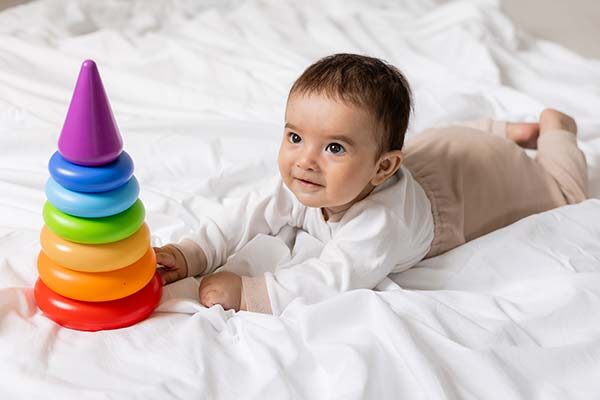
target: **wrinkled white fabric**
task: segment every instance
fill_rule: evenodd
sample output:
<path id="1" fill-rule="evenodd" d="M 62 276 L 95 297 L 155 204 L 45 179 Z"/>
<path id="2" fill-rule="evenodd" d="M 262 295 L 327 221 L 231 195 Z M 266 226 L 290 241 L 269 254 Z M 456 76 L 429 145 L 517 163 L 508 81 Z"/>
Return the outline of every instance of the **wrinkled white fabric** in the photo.
<path id="1" fill-rule="evenodd" d="M 48 161 L 55 148 L 82 60 L 95 58 L 128 151 L 133 158 L 154 245 L 174 242 L 198 227 L 200 215 L 212 215 L 274 176 L 287 92 L 294 79 L 317 58 L 336 52 L 359 52 L 386 59 L 405 71 L 414 89 L 415 111 L 408 135 L 416 135 L 425 127 L 484 116 L 498 119 L 533 121 L 546 105 L 567 111 L 577 119 L 582 148 L 587 155 L 593 197 L 600 198 L 600 61 L 583 58 L 552 43 L 536 40 L 515 30 L 493 1 L 376 0 L 292 1 L 76 1 L 40 0 L 0 12 L 0 398 L 157 399 L 173 398 L 440 399 L 591 399 L 600 393 L 600 208 L 598 199 L 536 215 L 388 278 L 377 287 L 381 290 L 354 290 L 313 305 L 293 301 L 279 317 L 203 307 L 197 301 L 197 281 L 189 278 L 167 286 L 159 310 L 148 319 L 128 329 L 91 333 L 62 329 L 39 313 L 31 292 L 34 283 Z M 256 269 L 286 256 L 284 231 L 278 237 L 258 236 L 228 261 L 232 265 L 252 264 Z M 301 247 L 307 257 L 319 247 L 306 236 Z"/>

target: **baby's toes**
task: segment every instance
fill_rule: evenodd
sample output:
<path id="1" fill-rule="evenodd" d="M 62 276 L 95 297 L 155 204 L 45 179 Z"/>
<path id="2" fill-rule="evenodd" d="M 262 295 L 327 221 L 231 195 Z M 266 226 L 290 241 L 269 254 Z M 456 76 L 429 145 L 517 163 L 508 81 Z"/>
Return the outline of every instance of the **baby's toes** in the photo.
<path id="1" fill-rule="evenodd" d="M 539 123 L 507 123 L 507 137 L 522 147 L 527 148 L 537 148 L 537 141 L 539 134 Z"/>

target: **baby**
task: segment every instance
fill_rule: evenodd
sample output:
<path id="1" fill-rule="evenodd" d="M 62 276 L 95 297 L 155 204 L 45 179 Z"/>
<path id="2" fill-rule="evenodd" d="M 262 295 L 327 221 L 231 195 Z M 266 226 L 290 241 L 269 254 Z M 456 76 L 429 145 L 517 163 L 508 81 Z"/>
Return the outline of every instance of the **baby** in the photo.
<path id="1" fill-rule="evenodd" d="M 155 248 L 159 270 L 165 284 L 190 276 L 203 275 L 198 291 L 200 303 L 208 307 L 219 303 L 223 308 L 278 314 L 295 298 L 316 299 L 357 288 L 372 289 L 389 274 L 406 270 L 425 258 L 436 256 L 477 237 L 510 224 L 529 215 L 587 199 L 587 170 L 585 157 L 577 146 L 575 121 L 567 115 L 552 109 L 542 111 L 538 123 L 506 123 L 488 119 L 426 130 L 404 142 L 412 105 L 409 84 L 398 69 L 378 59 L 352 54 L 337 54 L 323 58 L 304 71 L 290 89 L 285 116 L 285 126 L 278 158 L 279 174 L 270 184 L 246 196 L 239 206 L 226 215 L 210 215 L 199 230 L 177 243 Z M 257 234 L 277 235 L 286 225 L 303 230 L 324 244 L 319 256 L 273 270 L 261 276 L 241 276 L 229 271 L 214 272 Z M 529 157 L 522 148 L 538 149 L 536 159 Z"/>

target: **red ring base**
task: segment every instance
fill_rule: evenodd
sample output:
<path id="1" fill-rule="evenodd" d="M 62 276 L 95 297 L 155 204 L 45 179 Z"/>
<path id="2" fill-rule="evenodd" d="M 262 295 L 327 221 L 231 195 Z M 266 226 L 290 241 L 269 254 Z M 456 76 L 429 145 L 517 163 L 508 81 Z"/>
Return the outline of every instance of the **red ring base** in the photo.
<path id="1" fill-rule="evenodd" d="M 48 318 L 65 327 L 72 329 L 84 331 L 94 331 L 116 329 L 130 326 L 145 319 L 150 316 L 159 303 L 162 295 L 162 281 L 159 274 L 155 273 L 151 281 L 139 291 L 129 296 L 116 300 L 100 302 L 89 302 L 70 299 L 52 291 L 38 278 L 34 290 L 34 295 L 38 306 Z"/>

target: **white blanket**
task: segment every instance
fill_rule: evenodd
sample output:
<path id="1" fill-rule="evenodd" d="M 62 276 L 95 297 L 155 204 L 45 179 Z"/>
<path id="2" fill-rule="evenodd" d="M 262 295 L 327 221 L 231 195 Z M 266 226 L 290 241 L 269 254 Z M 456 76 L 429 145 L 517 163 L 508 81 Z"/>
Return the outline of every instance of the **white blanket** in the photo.
<path id="1" fill-rule="evenodd" d="M 543 107 L 556 107 L 575 116 L 579 124 L 581 145 L 588 158 L 592 196 L 600 199 L 600 61 L 584 59 L 552 43 L 539 41 L 516 31 L 493 1 L 378 0 L 366 1 L 75 1 L 41 0 L 0 12 L 0 399 L 212 398 L 405 399 L 591 399 L 600 395 L 600 200 L 596 199 L 533 216 L 432 259 L 379 284 L 378 291 L 356 290 L 315 305 L 294 301 L 280 317 L 202 307 L 196 299 L 197 283 L 192 277 L 167 286 L 160 307 L 149 319 L 126 329 L 89 333 L 62 328 L 41 314 L 32 296 L 36 267 L 48 158 L 54 152 L 81 62 L 88 57 L 97 62 L 127 149 L 133 158 L 155 246 L 174 241 L 197 225 L 199 216 L 217 211 L 225 200 L 240 196 L 276 171 L 276 153 L 281 134 L 286 95 L 293 80 L 315 59 L 336 52 L 359 52 L 386 59 L 405 71 L 414 88 L 416 110 L 408 135 L 415 135 L 428 126 L 483 116 L 534 121 Z M 229 261 L 249 259 L 267 263 L 283 251 L 282 238 L 258 237 Z"/>

